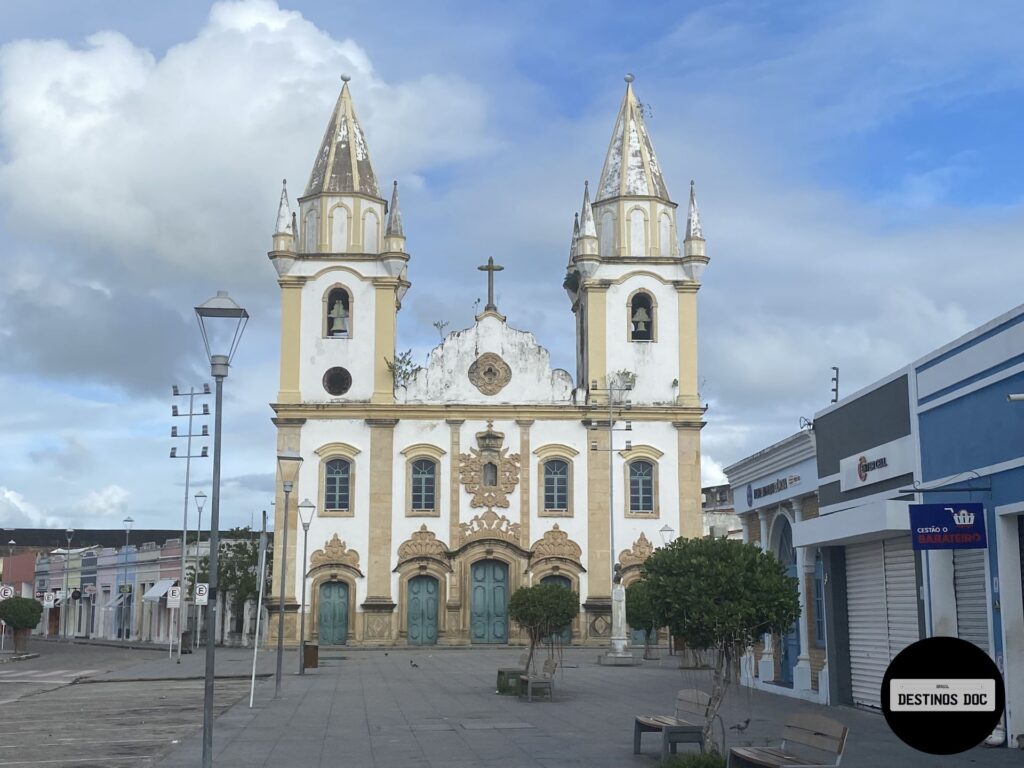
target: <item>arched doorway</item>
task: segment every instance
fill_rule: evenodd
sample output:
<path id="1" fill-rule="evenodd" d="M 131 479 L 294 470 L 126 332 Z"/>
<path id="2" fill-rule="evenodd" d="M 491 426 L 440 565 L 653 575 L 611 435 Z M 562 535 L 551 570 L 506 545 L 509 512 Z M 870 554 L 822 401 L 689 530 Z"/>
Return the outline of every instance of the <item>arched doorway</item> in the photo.
<path id="1" fill-rule="evenodd" d="M 438 580 L 431 576 L 421 575 L 410 579 L 407 586 L 407 640 L 410 645 L 432 645 L 437 643 L 438 615 Z"/>
<path id="2" fill-rule="evenodd" d="M 319 591 L 319 644 L 324 646 L 335 645 L 344 645 L 347 640 L 348 601 L 349 597 L 347 584 L 336 581 L 329 581 L 322 584 Z"/>
<path id="3" fill-rule="evenodd" d="M 779 561 L 786 566 L 786 575 L 793 578 L 798 578 L 796 551 L 792 542 L 792 528 L 787 518 L 780 514 L 776 523 L 776 532 L 774 552 Z M 793 685 L 793 671 L 797 663 L 800 652 L 798 618 L 787 633 L 780 637 L 780 677 L 779 682 L 789 685 Z"/>
<path id="4" fill-rule="evenodd" d="M 571 644 L 572 630 L 571 622 L 565 626 L 561 632 L 552 635 L 544 638 L 542 642 L 549 643 L 556 642 L 563 646 L 567 646 Z M 571 590 L 572 586 L 571 580 L 565 576 L 557 575 L 550 575 L 543 577 L 540 581 L 541 584 L 549 584 L 562 587 Z"/>
<path id="5" fill-rule="evenodd" d="M 507 613 L 508 591 L 508 566 L 499 560 L 482 560 L 472 564 L 470 585 L 471 597 L 470 614 L 471 642 L 475 644 L 503 644 L 508 642 L 508 620 Z"/>

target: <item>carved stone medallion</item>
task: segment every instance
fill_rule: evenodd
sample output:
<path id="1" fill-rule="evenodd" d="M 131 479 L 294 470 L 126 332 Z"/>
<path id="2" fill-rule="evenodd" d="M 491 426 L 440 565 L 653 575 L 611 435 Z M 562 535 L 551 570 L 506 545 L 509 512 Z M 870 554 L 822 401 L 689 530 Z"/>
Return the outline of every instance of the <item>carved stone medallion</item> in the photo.
<path id="1" fill-rule="evenodd" d="M 511 369 L 501 356 L 492 352 L 486 352 L 478 357 L 468 370 L 468 375 L 471 383 L 482 393 L 489 396 L 497 394 L 508 384 L 511 378 Z"/>

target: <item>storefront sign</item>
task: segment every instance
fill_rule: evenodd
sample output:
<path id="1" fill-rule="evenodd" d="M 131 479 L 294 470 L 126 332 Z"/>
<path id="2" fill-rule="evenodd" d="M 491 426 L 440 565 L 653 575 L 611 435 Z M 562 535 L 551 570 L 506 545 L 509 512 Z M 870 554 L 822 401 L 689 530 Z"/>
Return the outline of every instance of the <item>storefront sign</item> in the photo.
<path id="1" fill-rule="evenodd" d="M 130 594 L 132 591 L 132 586 L 134 585 L 128 584 L 122 584 L 119 588 L 119 594 Z"/>
<path id="2" fill-rule="evenodd" d="M 909 504 L 910 524 L 913 548 L 917 550 L 942 549 L 985 549 L 987 544 L 983 503 L 963 503 L 955 505 L 935 504 Z"/>
<path id="3" fill-rule="evenodd" d="M 844 492 L 914 472 L 914 456 L 912 439 L 907 436 L 896 440 L 849 456 L 840 460 L 840 490 Z"/>

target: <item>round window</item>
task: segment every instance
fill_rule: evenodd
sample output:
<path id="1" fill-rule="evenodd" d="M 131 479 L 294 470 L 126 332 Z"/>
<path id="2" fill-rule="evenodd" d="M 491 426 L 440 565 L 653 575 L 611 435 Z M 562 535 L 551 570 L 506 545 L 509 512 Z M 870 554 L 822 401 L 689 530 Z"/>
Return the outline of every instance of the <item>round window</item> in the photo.
<path id="1" fill-rule="evenodd" d="M 352 379 L 348 370 L 342 367 L 335 367 L 328 370 L 323 377 L 323 386 L 328 393 L 334 396 L 344 395 L 350 388 L 352 383 Z"/>

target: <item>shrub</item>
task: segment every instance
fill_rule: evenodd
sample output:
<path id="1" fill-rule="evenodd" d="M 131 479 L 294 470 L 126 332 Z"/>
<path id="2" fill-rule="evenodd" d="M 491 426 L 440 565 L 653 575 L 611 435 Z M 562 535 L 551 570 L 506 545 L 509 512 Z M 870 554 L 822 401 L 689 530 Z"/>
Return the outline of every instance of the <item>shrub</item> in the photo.
<path id="1" fill-rule="evenodd" d="M 33 629 L 38 625 L 43 611 L 43 605 L 38 601 L 31 598 L 24 598 L 15 596 L 0 602 L 0 619 L 16 630 Z"/>
<path id="2" fill-rule="evenodd" d="M 727 764 L 727 759 L 720 755 L 712 753 L 693 753 L 670 758 L 661 764 L 662 768 L 726 768 Z"/>

